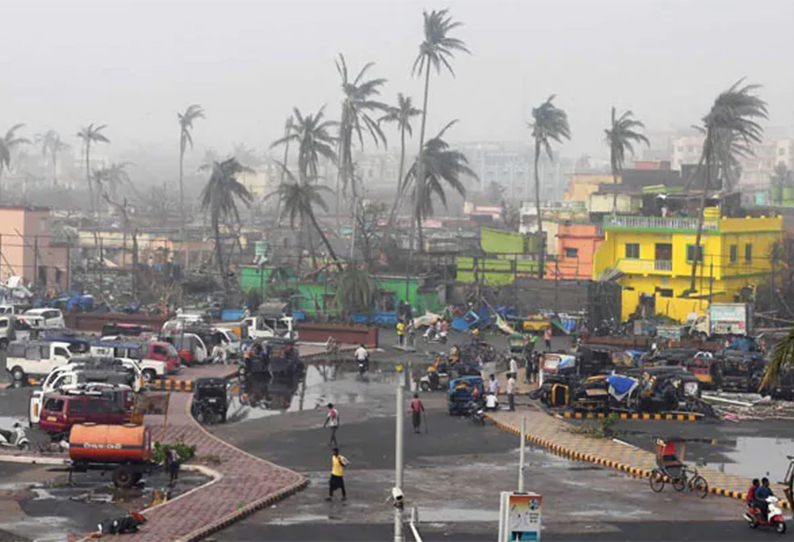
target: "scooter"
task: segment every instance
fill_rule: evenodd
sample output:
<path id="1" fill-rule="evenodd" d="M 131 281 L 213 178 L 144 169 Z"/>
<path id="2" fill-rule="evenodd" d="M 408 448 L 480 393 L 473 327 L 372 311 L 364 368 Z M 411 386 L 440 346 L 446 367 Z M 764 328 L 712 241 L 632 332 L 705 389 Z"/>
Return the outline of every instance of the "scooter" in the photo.
<path id="1" fill-rule="evenodd" d="M 25 430 L 20 423 L 14 423 L 12 431 L 4 430 L 0 430 L 0 447 L 10 447 L 17 448 L 20 450 L 26 451 L 30 450 L 30 443 Z"/>
<path id="2" fill-rule="evenodd" d="M 763 511 L 753 505 L 753 503 L 748 503 L 746 511 L 743 516 L 750 528 L 765 527 L 772 527 L 777 533 L 783 535 L 786 531 L 786 527 L 785 518 L 782 513 L 782 509 L 778 506 L 779 498 L 771 496 L 766 499 L 768 510 L 767 517 L 770 519 L 765 519 Z"/>
<path id="3" fill-rule="evenodd" d="M 366 358 L 366 359 L 358 361 L 358 369 L 359 375 L 362 379 L 363 378 L 365 373 L 367 372 L 369 363 L 369 358 Z"/>
<path id="4" fill-rule="evenodd" d="M 448 337 L 448 333 L 445 331 L 437 331 L 434 327 L 430 326 L 423 335 L 423 341 L 426 343 L 431 343 L 446 344 Z"/>

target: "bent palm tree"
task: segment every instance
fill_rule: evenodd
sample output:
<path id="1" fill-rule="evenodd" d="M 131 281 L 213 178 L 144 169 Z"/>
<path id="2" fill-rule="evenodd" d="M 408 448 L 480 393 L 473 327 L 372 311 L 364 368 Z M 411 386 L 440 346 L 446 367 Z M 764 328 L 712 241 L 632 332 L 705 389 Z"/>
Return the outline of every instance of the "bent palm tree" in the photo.
<path id="1" fill-rule="evenodd" d="M 396 196 L 389 214 L 387 225 L 387 230 L 389 230 L 393 224 L 394 217 L 399 210 L 399 206 L 404 194 L 405 139 L 406 133 L 412 137 L 412 130 L 411 119 L 421 113 L 422 111 L 413 107 L 412 100 L 410 96 L 405 97 L 402 93 L 398 93 L 398 106 L 390 107 L 385 115 L 379 119 L 379 122 L 392 123 L 396 123 L 399 131 L 401 144 Z"/>
<path id="2" fill-rule="evenodd" d="M 371 115 L 379 111 L 386 111 L 389 107 L 384 103 L 375 100 L 375 97 L 380 95 L 380 88 L 386 83 L 386 79 L 380 78 L 364 80 L 364 76 L 375 63 L 367 63 L 353 80 L 349 80 L 348 70 L 344 56 L 340 53 L 336 62 L 336 67 L 341 79 L 341 85 L 344 96 L 342 107 L 341 120 L 339 124 L 339 154 L 338 158 L 339 168 L 339 175 L 337 181 L 337 194 L 341 193 L 339 185 L 341 180 L 342 195 L 346 195 L 349 187 L 355 201 L 357 194 L 353 172 L 353 160 L 352 156 L 353 138 L 357 138 L 360 146 L 363 150 L 364 144 L 364 131 L 368 132 L 372 137 L 376 146 L 381 142 L 386 146 L 386 138 L 377 122 Z"/>
<path id="3" fill-rule="evenodd" d="M 196 120 L 205 118 L 203 109 L 200 105 L 194 104 L 188 107 L 183 113 L 178 113 L 178 119 L 180 127 L 180 150 L 179 173 L 180 230 L 184 236 L 186 217 L 184 202 L 183 169 L 184 163 L 184 156 L 188 146 L 192 149 L 193 145 L 192 135 L 193 123 Z"/>
<path id="4" fill-rule="evenodd" d="M 89 196 L 92 213 L 96 216 L 96 202 L 94 196 L 93 186 L 90 169 L 90 152 L 92 144 L 103 143 L 110 143 L 109 139 L 101 132 L 106 128 L 106 125 L 95 126 L 93 122 L 87 126 L 82 128 L 76 136 L 83 140 L 85 148 L 86 180 L 89 191 Z"/>
<path id="5" fill-rule="evenodd" d="M 338 306 L 342 307 L 343 314 L 346 318 L 357 312 L 368 312 L 372 305 L 377 289 L 376 283 L 366 269 L 360 268 L 351 262 L 346 268 L 337 278 L 336 298 Z"/>
<path id="6" fill-rule="evenodd" d="M 318 175 L 318 168 L 320 157 L 324 157 L 332 162 L 337 161 L 333 148 L 336 139 L 329 133 L 329 129 L 336 126 L 337 122 L 324 120 L 324 105 L 315 114 L 303 115 L 298 108 L 293 108 L 294 121 L 288 124 L 288 134 L 272 143 L 271 148 L 293 142 L 298 143 L 298 155 L 299 180 L 307 183 L 309 179 L 316 180 Z"/>
<path id="7" fill-rule="evenodd" d="M 610 162 L 614 188 L 612 212 L 613 216 L 617 213 L 617 177 L 621 174 L 625 161 L 626 150 L 633 155 L 634 151 L 633 143 L 644 143 L 649 146 L 650 142 L 646 136 L 637 130 L 644 128 L 644 124 L 640 121 L 633 119 L 633 112 L 629 110 L 623 113 L 620 117 L 616 117 L 616 108 L 612 106 L 611 115 L 611 127 L 605 130 L 606 142 L 610 149 Z"/>
<path id="8" fill-rule="evenodd" d="M 762 141 L 763 129 L 757 121 L 768 117 L 767 103 L 754 93 L 761 87 L 757 85 L 743 85 L 745 79 L 741 79 L 717 97 L 710 111 L 703 119 L 703 130 L 705 134 L 701 161 L 705 163 L 706 170 L 694 247 L 700 247 L 704 220 L 704 213 L 713 175 L 721 172 L 729 178 L 734 174 L 739 156 L 747 156 L 752 154 L 751 145 Z M 700 248 L 696 248 L 693 255 L 689 288 L 686 293 L 691 294 L 696 292 L 697 267 L 702 256 Z"/>
<path id="9" fill-rule="evenodd" d="M 127 185 L 131 185 L 131 180 L 129 174 L 126 169 L 130 164 L 129 162 L 122 162 L 120 163 L 113 163 L 94 172 L 95 181 L 97 185 L 98 192 L 106 201 L 109 197 L 113 202 L 117 202 L 117 193 L 120 186 Z"/>
<path id="10" fill-rule="evenodd" d="M 248 207 L 254 198 L 245 186 L 236 179 L 239 174 L 250 171 L 250 169 L 242 165 L 233 157 L 220 162 L 215 161 L 212 166 L 211 175 L 201 194 L 201 206 L 204 211 L 209 213 L 215 238 L 215 252 L 220 276 L 225 293 L 229 295 L 230 289 L 226 268 L 223 257 L 220 229 L 220 223 L 232 220 L 239 225 L 240 219 L 238 205 L 238 201 Z"/>
<path id="11" fill-rule="evenodd" d="M 324 199 L 323 194 L 332 192 L 329 188 L 314 182 L 297 180 L 284 164 L 280 165 L 286 177 L 286 181 L 280 184 L 274 191 L 267 195 L 266 199 L 276 197 L 280 200 L 284 212 L 289 218 L 290 226 L 294 227 L 297 220 L 302 230 L 307 224 L 307 219 L 318 233 L 330 256 L 340 271 L 342 271 L 342 267 L 332 246 L 319 224 L 313 209 L 316 206 L 327 212 L 328 206 Z"/>
<path id="12" fill-rule="evenodd" d="M 23 144 L 28 144 L 31 142 L 27 139 L 19 136 L 15 133 L 25 126 L 24 124 L 15 124 L 6 133 L 4 137 L 0 138 L 0 201 L 2 201 L 2 177 L 3 169 L 10 169 L 11 155 L 14 148 Z"/>
<path id="13" fill-rule="evenodd" d="M 769 390 L 778 384 L 781 374 L 794 368 L 794 331 L 792 331 L 782 340 L 776 344 L 769 359 L 769 362 L 766 366 L 763 378 L 760 387 L 763 390 Z M 761 390 L 752 390 L 756 392 Z"/>
<path id="14" fill-rule="evenodd" d="M 570 140 L 570 130 L 566 112 L 552 104 L 555 96 L 551 95 L 543 104 L 532 110 L 532 120 L 527 126 L 532 129 L 532 136 L 534 140 L 534 170 L 536 205 L 538 225 L 538 235 L 541 243 L 538 273 L 539 278 L 543 278 L 544 272 L 546 243 L 543 228 L 540 198 L 540 185 L 538 167 L 541 151 L 545 150 L 549 160 L 553 161 L 553 154 L 551 146 L 551 142 L 561 143 L 563 139 Z"/>
<path id="15" fill-rule="evenodd" d="M 407 175 L 415 183 L 413 198 L 414 213 L 413 218 L 418 228 L 419 246 L 423 245 L 421 225 L 422 220 L 433 214 L 433 198 L 437 198 L 446 208 L 447 202 L 445 184 L 464 197 L 466 192 L 462 179 L 464 175 L 477 179 L 477 175 L 468 165 L 467 159 L 463 153 L 451 149 L 449 145 L 443 138 L 445 132 L 458 121 L 451 121 L 435 137 L 427 141 L 424 150 L 413 164 Z"/>

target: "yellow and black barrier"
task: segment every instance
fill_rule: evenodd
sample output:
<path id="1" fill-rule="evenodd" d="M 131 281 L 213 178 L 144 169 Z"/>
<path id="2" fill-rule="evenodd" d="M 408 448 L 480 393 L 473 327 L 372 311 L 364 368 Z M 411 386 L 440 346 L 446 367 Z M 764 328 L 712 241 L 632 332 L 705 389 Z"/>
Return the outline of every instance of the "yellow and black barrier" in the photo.
<path id="1" fill-rule="evenodd" d="M 567 411 L 562 413 L 563 418 L 576 419 L 603 419 L 611 416 L 621 420 L 669 421 L 683 421 L 692 422 L 701 420 L 704 416 L 694 413 L 615 413 L 609 414 L 601 412 L 597 413 L 589 412 L 575 412 Z"/>
<path id="2" fill-rule="evenodd" d="M 187 392 L 193 392 L 193 382 L 188 380 L 157 379 L 149 385 L 148 390 L 153 391 Z"/>

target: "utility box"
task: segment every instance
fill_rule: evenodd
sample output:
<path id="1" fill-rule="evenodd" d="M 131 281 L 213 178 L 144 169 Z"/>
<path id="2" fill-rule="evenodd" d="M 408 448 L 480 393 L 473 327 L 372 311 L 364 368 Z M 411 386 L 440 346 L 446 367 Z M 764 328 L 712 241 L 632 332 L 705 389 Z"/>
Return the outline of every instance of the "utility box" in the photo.
<path id="1" fill-rule="evenodd" d="M 531 492 L 520 493 L 516 492 L 502 492 L 500 504 L 499 542 L 528 541 L 541 541 L 541 525 L 542 495 Z"/>

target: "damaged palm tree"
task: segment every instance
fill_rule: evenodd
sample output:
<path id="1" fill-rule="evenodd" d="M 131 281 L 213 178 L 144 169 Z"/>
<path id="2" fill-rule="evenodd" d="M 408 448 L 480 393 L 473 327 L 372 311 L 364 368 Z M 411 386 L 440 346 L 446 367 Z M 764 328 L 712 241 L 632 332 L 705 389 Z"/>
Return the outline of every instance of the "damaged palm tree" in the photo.
<path id="1" fill-rule="evenodd" d="M 31 143 L 28 139 L 18 136 L 16 132 L 25 126 L 24 124 L 16 124 L 7 131 L 4 137 L 0 138 L 0 199 L 2 195 L 2 177 L 3 169 L 9 169 L 11 160 L 11 153 L 15 147 L 25 144 Z"/>
<path id="2" fill-rule="evenodd" d="M 346 269 L 338 275 L 337 280 L 336 300 L 339 307 L 341 307 L 345 320 L 349 319 L 353 314 L 365 312 L 369 312 L 372 307 L 377 288 L 374 280 L 367 270 L 359 267 L 353 262 L 347 265 Z"/>
<path id="3" fill-rule="evenodd" d="M 223 254 L 220 228 L 223 222 L 230 221 L 239 224 L 240 220 L 238 202 L 248 207 L 254 198 L 244 185 L 238 181 L 237 176 L 242 173 L 252 171 L 238 162 L 236 158 L 230 158 L 221 162 L 215 161 L 212 166 L 210 177 L 201 194 L 201 207 L 209 215 L 215 239 L 215 256 L 222 285 L 227 298 L 230 293 L 230 287 L 226 263 Z"/>
<path id="4" fill-rule="evenodd" d="M 178 113 L 178 119 L 180 127 L 180 148 L 179 171 L 179 194 L 180 216 L 180 232 L 184 237 L 184 233 L 186 218 L 184 196 L 184 183 L 183 179 L 184 157 L 187 149 L 193 147 L 192 130 L 194 121 L 205 118 L 203 109 L 200 105 L 194 104 L 188 107 L 184 113 Z"/>
<path id="5" fill-rule="evenodd" d="M 614 106 L 611 111 L 611 127 L 605 130 L 605 140 L 610 149 L 610 161 L 614 192 L 613 196 L 612 213 L 614 217 L 617 212 L 617 180 L 623 169 L 626 153 L 634 154 L 634 143 L 645 143 L 648 147 L 650 143 L 646 136 L 639 131 L 645 127 L 641 121 L 633 119 L 633 112 L 629 110 L 623 113 L 620 117 L 616 117 L 616 110 Z"/>

